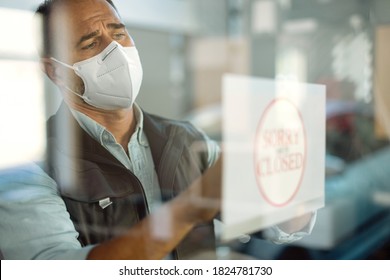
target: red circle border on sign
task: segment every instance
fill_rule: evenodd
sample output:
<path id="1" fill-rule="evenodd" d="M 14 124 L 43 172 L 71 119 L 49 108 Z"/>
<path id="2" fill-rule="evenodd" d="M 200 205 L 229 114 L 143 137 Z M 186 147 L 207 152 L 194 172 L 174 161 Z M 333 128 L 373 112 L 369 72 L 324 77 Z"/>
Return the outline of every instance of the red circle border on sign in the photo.
<path id="1" fill-rule="evenodd" d="M 255 150 L 254 159 L 254 167 L 256 176 L 256 181 L 258 185 L 260 192 L 266 201 L 270 204 L 276 207 L 283 207 L 287 205 L 294 198 L 298 192 L 301 186 L 304 174 L 306 169 L 307 153 L 307 138 L 306 131 L 302 115 L 298 108 L 293 102 L 288 99 L 283 97 L 279 97 L 274 99 L 268 104 L 261 117 L 256 131 L 254 146 L 254 152 Z M 293 194 L 285 202 L 281 203 L 277 203 L 271 200 L 267 195 L 263 189 L 263 186 L 259 177 L 256 172 L 257 156 L 257 140 L 260 134 L 263 124 L 265 117 L 268 113 L 268 111 L 280 101 L 285 101 L 289 103 L 296 111 L 298 115 L 301 122 L 304 136 L 304 159 L 301 173 L 300 178 Z"/>

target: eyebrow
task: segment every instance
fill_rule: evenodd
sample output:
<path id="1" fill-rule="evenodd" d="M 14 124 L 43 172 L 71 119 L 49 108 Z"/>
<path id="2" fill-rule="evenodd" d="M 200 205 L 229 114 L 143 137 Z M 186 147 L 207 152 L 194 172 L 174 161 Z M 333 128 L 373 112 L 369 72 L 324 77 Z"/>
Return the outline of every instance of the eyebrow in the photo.
<path id="1" fill-rule="evenodd" d="M 120 23 L 111 23 L 107 24 L 107 27 L 110 29 L 121 29 L 126 28 L 124 24 Z"/>
<path id="2" fill-rule="evenodd" d="M 90 39 L 98 36 L 100 32 L 97 30 L 81 37 L 77 44 L 77 46 L 80 46 L 83 42 L 88 40 Z M 124 24 L 120 23 L 109 23 L 108 25 L 107 23 L 107 28 L 112 29 L 121 29 L 126 28 Z"/>

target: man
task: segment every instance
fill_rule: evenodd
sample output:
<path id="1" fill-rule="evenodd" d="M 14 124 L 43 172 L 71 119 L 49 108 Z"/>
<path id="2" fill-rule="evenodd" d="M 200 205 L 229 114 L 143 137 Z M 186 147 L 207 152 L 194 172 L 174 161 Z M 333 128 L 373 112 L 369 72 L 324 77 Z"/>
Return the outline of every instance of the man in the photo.
<path id="1" fill-rule="evenodd" d="M 168 120 L 145 113 L 134 102 L 140 88 L 142 77 L 142 69 L 136 48 L 113 3 L 109 0 L 51 0 L 41 5 L 37 12 L 43 17 L 44 42 L 41 54 L 43 67 L 48 77 L 60 88 L 65 103 L 48 122 L 48 158 L 45 170 L 50 178 L 34 167 L 22 170 L 20 179 L 26 176 L 29 185 L 37 187 L 29 197 L 33 200 L 28 207 L 24 203 L 17 211 L 28 211 L 23 207 L 32 208 L 36 219 L 28 218 L 20 225 L 7 220 L 7 229 L 15 234 L 13 243 L 2 241 L 0 245 L 5 258 L 134 259 L 194 258 L 202 252 L 212 253 L 215 246 L 213 219 L 220 210 L 221 168 L 221 158 L 217 162 L 218 149 L 205 135 L 187 123 Z M 282 232 L 278 227 L 275 240 L 295 241 L 297 230 L 311 231 L 313 219 L 308 215 L 281 226 L 289 233 Z M 7 181 L 8 188 L 20 188 L 20 183 Z M 12 203 L 5 203 L 2 207 L 11 213 Z M 70 138 L 66 128 L 73 132 Z M 31 179 L 29 174 L 39 174 Z"/>

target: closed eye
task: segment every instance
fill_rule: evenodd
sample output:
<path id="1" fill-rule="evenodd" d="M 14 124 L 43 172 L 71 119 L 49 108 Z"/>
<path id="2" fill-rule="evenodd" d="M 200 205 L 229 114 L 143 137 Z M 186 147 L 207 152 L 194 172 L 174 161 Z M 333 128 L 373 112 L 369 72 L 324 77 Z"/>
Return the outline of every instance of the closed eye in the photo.
<path id="1" fill-rule="evenodd" d="M 113 35 L 113 39 L 116 40 L 120 40 L 126 37 L 126 34 L 124 33 L 116 33 Z"/>
<path id="2" fill-rule="evenodd" d="M 97 43 L 98 42 L 95 41 L 91 42 L 91 43 L 87 45 L 82 47 L 83 50 L 89 50 L 94 48 L 97 44 Z"/>

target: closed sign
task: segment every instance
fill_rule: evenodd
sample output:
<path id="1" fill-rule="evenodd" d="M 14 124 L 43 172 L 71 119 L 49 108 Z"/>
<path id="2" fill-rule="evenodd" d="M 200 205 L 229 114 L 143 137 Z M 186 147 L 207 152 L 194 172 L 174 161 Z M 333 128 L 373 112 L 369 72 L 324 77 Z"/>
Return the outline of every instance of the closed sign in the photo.
<path id="1" fill-rule="evenodd" d="M 283 81 L 276 81 L 236 75 L 225 75 L 223 82 L 223 141 L 224 159 L 222 217 L 224 223 L 223 238 L 230 239 L 245 233 L 251 233 L 317 209 L 324 206 L 325 146 L 325 87 L 321 85 L 307 84 Z"/>

